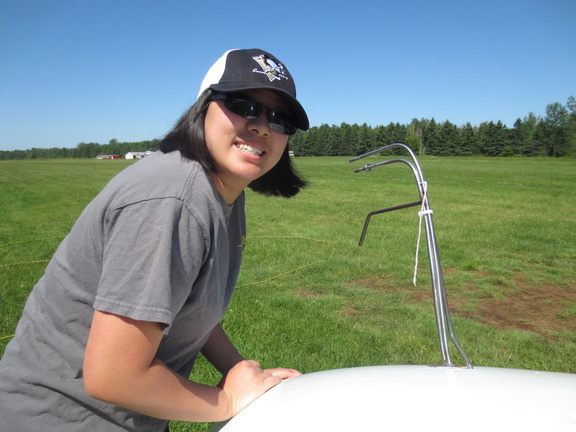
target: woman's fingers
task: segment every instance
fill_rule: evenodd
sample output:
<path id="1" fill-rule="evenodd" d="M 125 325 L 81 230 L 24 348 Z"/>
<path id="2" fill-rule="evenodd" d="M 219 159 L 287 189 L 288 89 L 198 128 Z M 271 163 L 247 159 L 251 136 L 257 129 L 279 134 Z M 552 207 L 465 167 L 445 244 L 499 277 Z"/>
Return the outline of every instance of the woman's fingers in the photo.
<path id="1" fill-rule="evenodd" d="M 284 379 L 295 377 L 302 374 L 294 369 L 278 368 L 262 370 L 259 363 L 253 360 L 244 360 L 233 367 L 219 385 L 227 395 L 231 410 L 231 416 L 235 415 L 268 390 L 278 384 Z"/>
<path id="2" fill-rule="evenodd" d="M 294 369 L 280 368 L 274 368 L 272 369 L 266 369 L 266 371 L 268 371 L 273 375 L 278 377 L 282 379 L 282 380 L 291 378 L 302 375 L 302 373 Z"/>

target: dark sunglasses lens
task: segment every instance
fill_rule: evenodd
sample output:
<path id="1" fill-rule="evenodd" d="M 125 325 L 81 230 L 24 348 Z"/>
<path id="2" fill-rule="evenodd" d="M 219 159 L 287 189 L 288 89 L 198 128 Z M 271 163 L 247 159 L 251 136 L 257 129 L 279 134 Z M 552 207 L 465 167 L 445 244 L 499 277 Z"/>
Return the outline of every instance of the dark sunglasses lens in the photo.
<path id="1" fill-rule="evenodd" d="M 250 99 L 245 99 L 238 97 L 226 97 L 224 100 L 225 107 L 232 112 L 245 118 L 251 120 L 258 118 L 261 114 L 263 110 L 265 110 L 269 127 L 273 130 L 282 134 L 291 135 L 295 133 L 297 129 L 294 125 L 290 117 L 275 110 L 267 110 L 262 104 Z"/>
<path id="2" fill-rule="evenodd" d="M 292 135 L 296 132 L 296 128 L 291 121 L 291 120 L 284 115 L 276 111 L 267 111 L 267 120 L 271 129 L 275 130 L 277 132 L 288 135 Z"/>
<path id="3" fill-rule="evenodd" d="M 237 98 L 231 98 L 225 100 L 225 106 L 232 112 L 245 118 L 250 119 L 255 119 L 259 117 L 261 111 L 255 102 Z"/>

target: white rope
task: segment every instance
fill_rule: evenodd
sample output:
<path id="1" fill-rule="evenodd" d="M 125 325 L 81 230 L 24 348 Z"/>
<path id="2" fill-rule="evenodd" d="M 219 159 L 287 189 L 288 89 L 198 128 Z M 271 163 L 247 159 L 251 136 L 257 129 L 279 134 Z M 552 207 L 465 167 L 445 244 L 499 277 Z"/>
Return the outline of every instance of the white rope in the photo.
<path id="1" fill-rule="evenodd" d="M 415 258 L 415 263 L 413 279 L 413 285 L 416 286 L 417 284 L 417 278 L 419 255 L 419 251 L 421 239 L 422 223 L 424 215 L 434 213 L 431 209 L 426 210 L 427 200 L 427 182 L 425 181 L 421 183 L 423 190 L 422 203 L 421 210 L 418 212 L 419 220 L 418 236 L 417 240 Z"/>

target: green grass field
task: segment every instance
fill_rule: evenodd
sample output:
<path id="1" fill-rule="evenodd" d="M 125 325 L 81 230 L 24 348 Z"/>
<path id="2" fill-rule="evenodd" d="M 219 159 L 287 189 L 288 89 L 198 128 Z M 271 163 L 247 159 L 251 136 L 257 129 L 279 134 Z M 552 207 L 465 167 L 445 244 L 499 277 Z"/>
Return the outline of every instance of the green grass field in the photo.
<path id="1" fill-rule="evenodd" d="M 248 240 L 239 285 L 224 324 L 233 340 L 246 356 L 261 361 L 264 367 L 285 366 L 308 372 L 345 367 L 384 364 L 440 364 L 441 360 L 433 310 L 424 234 L 420 248 L 418 286 L 411 285 L 418 228 L 417 207 L 373 217 L 363 246 L 357 246 L 367 212 L 419 199 L 411 171 L 401 163 L 353 174 L 367 159 L 350 164 L 345 158 L 295 158 L 296 165 L 312 185 L 294 199 L 268 198 L 247 192 Z M 456 335 L 475 366 L 522 368 L 576 373 L 576 160 L 508 158 L 424 158 L 420 160 L 427 184 Z M 26 298 L 56 248 L 82 210 L 114 174 L 134 162 L 121 160 L 0 161 L 0 354 L 13 333 Z M 192 378 L 214 384 L 220 379 L 201 358 Z M 174 424 L 176 430 L 201 430 L 206 426 Z M 369 162 L 384 160 L 373 156 Z M 454 350 L 454 360 L 461 362 Z"/>

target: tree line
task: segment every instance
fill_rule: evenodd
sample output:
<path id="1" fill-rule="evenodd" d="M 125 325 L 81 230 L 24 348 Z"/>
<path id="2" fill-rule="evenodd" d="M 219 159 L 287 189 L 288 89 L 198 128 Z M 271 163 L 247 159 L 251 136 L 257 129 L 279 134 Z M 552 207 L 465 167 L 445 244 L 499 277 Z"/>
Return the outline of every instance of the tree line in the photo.
<path id="1" fill-rule="evenodd" d="M 459 126 L 448 121 L 438 122 L 434 119 L 413 119 L 410 124 L 391 123 L 386 126 L 375 126 L 342 123 L 338 126 L 323 124 L 306 131 L 299 131 L 290 138 L 290 148 L 296 156 L 355 156 L 394 142 L 402 142 L 409 146 L 419 155 L 444 156 L 542 156 L 557 157 L 576 156 L 576 97 L 570 96 L 566 104 L 552 103 L 547 106 L 543 117 L 530 113 L 522 119 L 518 118 L 511 129 L 499 121 L 482 122 L 479 126 L 473 126 L 469 123 Z M 108 144 L 80 143 L 74 148 L 34 148 L 27 150 L 0 151 L 0 159 L 94 158 L 101 154 L 116 154 L 122 156 L 129 152 L 142 152 L 148 150 L 157 150 L 159 140 L 120 143 L 115 139 L 111 139 Z"/>
<path id="2" fill-rule="evenodd" d="M 306 132 L 299 131 L 291 138 L 290 145 L 296 156 L 345 156 L 358 155 L 394 142 L 403 142 L 420 155 L 447 156 L 546 156 L 555 157 L 576 156 L 576 99 L 571 95 L 565 105 L 558 103 L 548 104 L 545 117 L 539 117 L 531 113 L 522 119 L 518 118 L 511 129 L 499 121 L 482 122 L 479 126 L 472 126 L 469 122 L 459 127 L 448 120 L 440 123 L 433 119 L 413 119 L 410 124 L 391 123 L 386 126 L 352 125 L 344 123 L 338 126 L 323 124 Z"/>
<path id="3" fill-rule="evenodd" d="M 21 159 L 44 159 L 67 158 L 95 158 L 99 155 L 118 155 L 122 157 L 129 152 L 144 152 L 148 150 L 157 150 L 159 141 L 158 139 L 136 142 L 120 142 L 116 139 L 111 139 L 108 144 L 100 144 L 92 142 L 88 143 L 82 142 L 78 144 L 75 148 L 34 148 L 26 150 L 0 151 L 0 160 Z"/>

